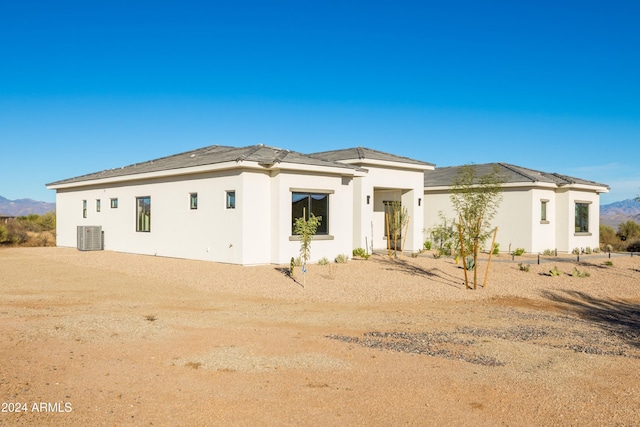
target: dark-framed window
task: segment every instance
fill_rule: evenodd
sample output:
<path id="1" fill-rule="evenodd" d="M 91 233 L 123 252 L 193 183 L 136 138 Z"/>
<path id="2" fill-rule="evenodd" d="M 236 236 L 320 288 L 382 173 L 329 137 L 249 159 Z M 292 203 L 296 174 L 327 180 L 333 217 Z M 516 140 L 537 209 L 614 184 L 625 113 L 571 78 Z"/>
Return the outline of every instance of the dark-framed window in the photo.
<path id="1" fill-rule="evenodd" d="M 229 209 L 235 209 L 236 205 L 236 195 L 234 190 L 229 190 L 231 191 L 226 191 L 226 208 Z"/>
<path id="2" fill-rule="evenodd" d="M 136 197 L 136 232 L 150 232 L 151 211 L 150 204 L 150 199 L 149 195 L 144 197 Z"/>
<path id="3" fill-rule="evenodd" d="M 196 210 L 198 207 L 198 194 L 196 193 L 190 193 L 190 209 L 192 210 Z"/>
<path id="4" fill-rule="evenodd" d="M 305 219 L 309 219 L 311 213 L 317 217 L 321 217 L 320 223 L 316 231 L 316 234 L 329 234 L 328 226 L 329 220 L 329 193 L 292 192 L 292 235 L 294 235 L 293 229 L 296 219 L 305 216 Z"/>
<path id="5" fill-rule="evenodd" d="M 101 210 L 101 201 L 100 199 L 96 199 L 96 212 L 100 212 Z"/>
<path id="6" fill-rule="evenodd" d="M 582 202 L 575 202 L 575 232 L 580 233 L 589 233 L 589 207 L 590 203 Z"/>
<path id="7" fill-rule="evenodd" d="M 546 222 L 544 221 L 548 221 L 547 216 L 547 210 L 548 200 L 541 200 L 541 221 Z"/>
<path id="8" fill-rule="evenodd" d="M 110 207 L 113 208 L 118 208 L 118 198 L 111 198 L 110 201 Z"/>
<path id="9" fill-rule="evenodd" d="M 83 200 L 82 202 L 83 212 L 83 218 L 87 218 L 87 200 Z"/>

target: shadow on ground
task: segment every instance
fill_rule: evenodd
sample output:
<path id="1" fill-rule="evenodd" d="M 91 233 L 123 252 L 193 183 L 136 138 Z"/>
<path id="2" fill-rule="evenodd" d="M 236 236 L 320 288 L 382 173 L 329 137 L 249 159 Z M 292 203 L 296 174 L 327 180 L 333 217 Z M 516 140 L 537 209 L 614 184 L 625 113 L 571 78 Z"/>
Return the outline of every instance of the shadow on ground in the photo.
<path id="1" fill-rule="evenodd" d="M 426 269 L 411 263 L 401 258 L 391 258 L 384 256 L 371 258 L 389 268 L 387 269 L 398 271 L 406 274 L 428 278 L 433 281 L 445 284 L 457 288 L 459 288 L 464 285 L 463 279 L 456 277 L 436 268 L 432 269 Z"/>
<path id="2" fill-rule="evenodd" d="M 566 309 L 607 332 L 614 335 L 627 342 L 627 344 L 636 348 L 640 348 L 640 303 L 621 300 L 602 299 L 593 297 L 583 292 L 575 291 L 566 291 L 558 292 L 544 291 L 541 296 L 560 304 Z"/>

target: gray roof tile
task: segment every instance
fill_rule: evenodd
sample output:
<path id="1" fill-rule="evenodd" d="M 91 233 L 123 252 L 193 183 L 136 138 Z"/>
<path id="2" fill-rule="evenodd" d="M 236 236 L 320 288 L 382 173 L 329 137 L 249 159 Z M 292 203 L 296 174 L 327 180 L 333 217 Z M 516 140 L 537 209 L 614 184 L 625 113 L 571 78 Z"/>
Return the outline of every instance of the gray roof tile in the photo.
<path id="1" fill-rule="evenodd" d="M 320 159 L 331 161 L 337 161 L 354 160 L 358 159 L 363 160 L 369 159 L 376 160 L 403 163 L 424 166 L 436 166 L 433 164 L 406 157 L 400 156 L 360 146 L 359 147 L 313 153 L 308 156 Z"/>
<path id="2" fill-rule="evenodd" d="M 608 185 L 560 174 L 544 172 L 505 163 L 488 163 L 484 164 L 472 164 L 478 177 L 491 173 L 495 167 L 499 175 L 503 177 L 505 183 L 529 183 L 533 184 L 538 182 L 555 184 L 561 186 L 572 184 L 579 184 L 603 187 L 609 189 Z M 425 177 L 424 179 L 425 187 L 447 187 L 452 185 L 458 173 L 463 166 L 454 166 L 452 167 L 444 167 L 429 171 L 425 171 Z"/>

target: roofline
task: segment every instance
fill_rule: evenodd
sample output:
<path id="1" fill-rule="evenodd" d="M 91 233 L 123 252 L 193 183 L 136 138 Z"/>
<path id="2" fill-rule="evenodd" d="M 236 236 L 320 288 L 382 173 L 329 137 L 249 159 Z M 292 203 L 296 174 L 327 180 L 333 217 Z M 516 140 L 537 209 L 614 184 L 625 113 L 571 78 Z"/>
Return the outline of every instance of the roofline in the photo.
<path id="1" fill-rule="evenodd" d="M 366 175 L 366 170 L 341 167 L 338 166 L 334 167 L 303 164 L 284 162 L 279 162 L 271 164 L 264 164 L 253 161 L 239 159 L 233 161 L 190 167 L 172 169 L 150 172 L 145 172 L 123 175 L 113 177 L 81 180 L 66 183 L 61 181 L 46 184 L 46 188 L 52 190 L 98 185 L 126 182 L 168 177 L 177 176 L 198 174 L 236 169 L 244 169 L 266 171 L 279 170 L 309 172 L 318 172 L 337 175 L 358 177 Z"/>
<path id="2" fill-rule="evenodd" d="M 595 191 L 598 193 L 604 193 L 609 192 L 609 187 L 604 185 L 592 184 L 582 184 L 578 183 L 566 184 L 560 184 L 548 182 L 535 181 L 533 182 L 519 182 L 505 183 L 500 186 L 503 188 L 520 188 L 524 187 L 539 188 L 564 189 L 573 189 Z M 425 186 L 423 191 L 440 191 L 452 189 L 454 185 L 443 185 L 439 186 Z M 471 187 L 481 187 L 478 185 L 474 185 Z"/>
<path id="3" fill-rule="evenodd" d="M 389 167 L 401 169 L 408 169 L 422 171 L 431 170 L 435 170 L 435 165 L 425 164 L 421 165 L 419 164 L 400 162 L 380 160 L 365 158 L 360 158 L 356 159 L 352 159 L 336 160 L 338 162 L 351 165 L 364 166 L 376 166 Z"/>

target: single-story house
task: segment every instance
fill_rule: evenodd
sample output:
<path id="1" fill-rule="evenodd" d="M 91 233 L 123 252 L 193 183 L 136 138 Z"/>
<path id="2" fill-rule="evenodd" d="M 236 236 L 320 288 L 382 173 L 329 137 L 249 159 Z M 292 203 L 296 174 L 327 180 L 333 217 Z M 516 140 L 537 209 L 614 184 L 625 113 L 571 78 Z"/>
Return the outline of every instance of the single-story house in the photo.
<path id="1" fill-rule="evenodd" d="M 125 252 L 249 265 L 271 263 L 282 264 L 299 255 L 299 238 L 293 234 L 293 223 L 297 217 L 311 212 L 323 218 L 311 246 L 312 262 L 325 257 L 332 259 L 339 254 L 351 255 L 353 248 L 386 249 L 385 210 L 394 200 L 406 208 L 410 221 L 402 236 L 405 251 L 418 251 L 423 245 L 424 172 L 434 168 L 433 164 L 360 147 L 308 155 L 274 147 L 255 145 L 246 147 L 211 146 L 154 160 L 49 183 L 47 188 L 56 190 L 57 222 L 57 242 L 59 246 L 74 247 L 79 243 L 78 227 L 101 226 L 104 249 Z"/>
<path id="2" fill-rule="evenodd" d="M 385 215 L 394 202 L 400 202 L 410 221 L 401 235 L 402 246 L 407 253 L 422 250 L 426 230 L 439 222 L 438 212 L 451 216 L 449 193 L 456 168 L 435 168 L 435 164 L 361 147 L 307 154 L 261 145 L 240 148 L 215 145 L 124 167 L 106 170 L 50 183 L 47 188 L 56 190 L 57 224 L 57 245 L 67 247 L 80 247 L 80 228 L 100 229 L 102 234 L 101 248 L 115 251 L 248 265 L 265 264 L 286 264 L 300 253 L 299 238 L 292 232 L 295 218 L 312 213 L 323 218 L 311 246 L 311 261 L 352 253 L 352 249 L 382 250 L 388 247 Z M 609 189 L 604 185 L 554 174 L 550 174 L 498 163 L 507 178 L 504 188 L 504 198 L 495 222 L 499 227 L 498 241 L 503 251 L 520 247 L 535 253 L 548 248 L 568 253 L 575 247 L 598 247 L 599 193 Z"/>
<path id="3" fill-rule="evenodd" d="M 599 194 L 610 190 L 607 185 L 554 173 L 548 173 L 503 163 L 469 165 L 475 169 L 475 176 L 478 177 L 496 172 L 503 180 L 501 204 L 491 224 L 498 227 L 496 239 L 501 251 L 511 251 L 522 247 L 527 253 L 541 253 L 547 250 L 569 253 L 576 249 L 599 248 Z M 462 166 L 454 166 L 425 171 L 424 181 L 425 209 L 425 226 L 428 230 L 442 223 L 441 215 L 449 219 L 456 218 L 450 199 L 452 185 Z"/>

